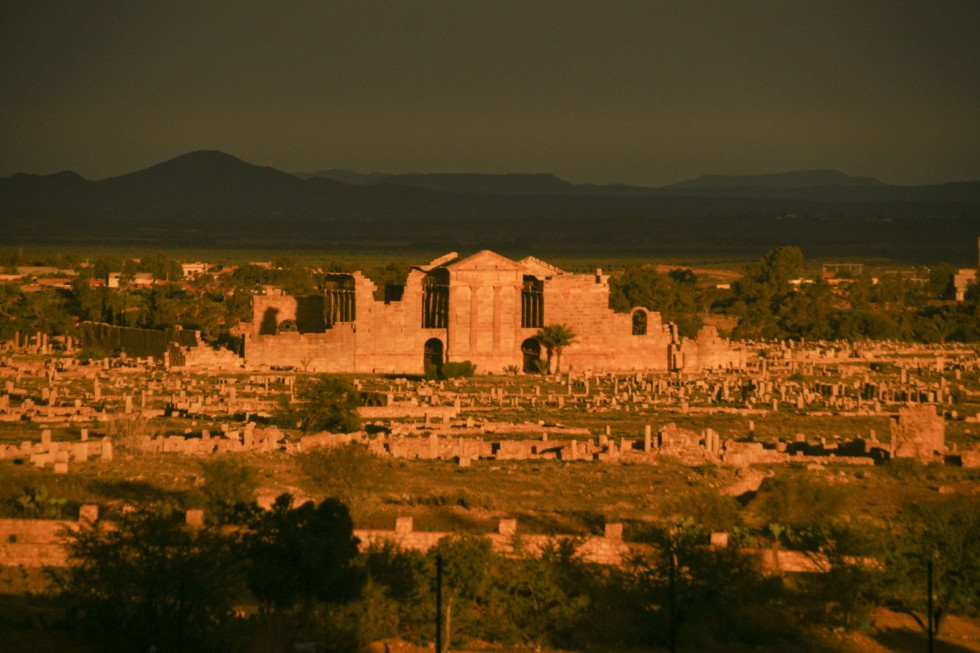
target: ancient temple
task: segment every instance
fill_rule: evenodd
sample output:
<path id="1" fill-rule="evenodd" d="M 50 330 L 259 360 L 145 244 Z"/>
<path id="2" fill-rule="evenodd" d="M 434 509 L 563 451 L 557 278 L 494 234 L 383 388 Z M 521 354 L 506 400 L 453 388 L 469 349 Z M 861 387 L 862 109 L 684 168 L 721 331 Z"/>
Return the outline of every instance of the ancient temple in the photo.
<path id="1" fill-rule="evenodd" d="M 254 298 L 252 330 L 245 336 L 244 356 L 248 367 L 291 367 L 319 372 L 422 373 L 427 364 L 438 366 L 448 361 L 471 361 L 480 373 L 503 373 L 510 365 L 526 371 L 536 371 L 536 361 L 545 356 L 545 350 L 534 334 L 547 325 L 566 324 L 576 335 L 575 342 L 562 352 L 562 370 L 597 371 L 666 370 L 692 371 L 742 366 L 742 352 L 718 335 L 713 327 L 704 327 L 694 340 L 680 337 L 674 324 L 663 324 L 659 313 L 639 307 L 620 314 L 609 309 L 609 277 L 598 270 L 593 274 L 571 274 L 531 256 L 516 262 L 486 249 L 463 259 L 454 252 L 411 270 L 404 285 L 386 287 L 384 299 L 375 299 L 376 284 L 359 272 L 329 276 L 322 294 L 304 297 L 291 296 L 272 289 Z"/>

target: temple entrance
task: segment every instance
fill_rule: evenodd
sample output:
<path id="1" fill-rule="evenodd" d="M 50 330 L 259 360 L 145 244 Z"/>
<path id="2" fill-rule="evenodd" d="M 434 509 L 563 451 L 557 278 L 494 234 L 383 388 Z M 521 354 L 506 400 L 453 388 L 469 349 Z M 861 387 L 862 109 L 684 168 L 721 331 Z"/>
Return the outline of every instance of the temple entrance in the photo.
<path id="1" fill-rule="evenodd" d="M 522 343 L 521 348 L 523 359 L 523 372 L 528 373 L 539 373 L 538 363 L 541 359 L 541 346 L 538 340 L 534 338 L 528 338 Z"/>
<path id="2" fill-rule="evenodd" d="M 444 360 L 444 353 L 442 341 L 436 338 L 431 338 L 424 343 L 424 368 L 427 374 L 430 368 L 434 368 L 437 376 L 441 371 Z"/>

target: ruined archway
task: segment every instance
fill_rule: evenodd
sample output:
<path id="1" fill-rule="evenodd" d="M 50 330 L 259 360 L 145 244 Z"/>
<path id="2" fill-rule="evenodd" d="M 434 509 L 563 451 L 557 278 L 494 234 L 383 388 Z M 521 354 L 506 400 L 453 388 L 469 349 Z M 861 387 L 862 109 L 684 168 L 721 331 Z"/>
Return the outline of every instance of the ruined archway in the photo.
<path id="1" fill-rule="evenodd" d="M 434 368 L 437 374 L 441 371 L 444 360 L 444 349 L 442 341 L 437 338 L 431 338 L 424 343 L 424 369 L 428 375 L 429 370 Z"/>
<path id="2" fill-rule="evenodd" d="M 528 338 L 521 344 L 521 348 L 523 359 L 523 364 L 522 368 L 525 373 L 539 373 L 538 363 L 541 359 L 541 343 L 535 338 Z"/>
<path id="3" fill-rule="evenodd" d="M 264 311 L 259 328 L 258 335 L 276 335 L 278 331 L 278 317 L 279 309 L 273 307 L 269 307 Z"/>

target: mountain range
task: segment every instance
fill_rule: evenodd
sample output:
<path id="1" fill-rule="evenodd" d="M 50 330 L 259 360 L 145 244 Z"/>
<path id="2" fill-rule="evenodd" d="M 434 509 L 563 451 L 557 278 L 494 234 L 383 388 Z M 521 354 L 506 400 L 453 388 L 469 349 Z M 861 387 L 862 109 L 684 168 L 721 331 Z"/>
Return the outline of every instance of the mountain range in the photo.
<path id="1" fill-rule="evenodd" d="M 740 197 L 873 202 L 906 201 L 980 201 L 980 181 L 916 186 L 899 186 L 886 184 L 873 177 L 850 176 L 840 171 L 827 169 L 756 175 L 706 175 L 693 179 L 660 187 L 648 187 L 620 184 L 574 184 L 549 173 L 532 174 L 420 173 L 397 174 L 377 173 L 366 174 L 340 169 L 332 169 L 309 173 L 295 173 L 302 179 L 328 179 L 357 186 L 405 186 L 443 192 L 519 195 L 582 195 L 660 197 Z"/>
<path id="2" fill-rule="evenodd" d="M 550 174 L 362 174 L 341 170 L 294 174 L 251 164 L 221 152 L 199 150 L 126 175 L 91 181 L 71 171 L 47 175 L 18 174 L 0 178 L 0 241 L 119 243 L 155 245 L 389 248 L 495 247 L 508 251 L 585 251 L 631 253 L 751 253 L 779 244 L 800 244 L 811 252 L 879 254 L 901 250 L 953 252 L 947 259 L 975 259 L 976 234 L 980 231 L 980 181 L 918 186 L 893 186 L 869 177 L 853 177 L 832 169 L 750 176 L 707 176 L 659 188 L 622 185 L 573 184 Z"/>

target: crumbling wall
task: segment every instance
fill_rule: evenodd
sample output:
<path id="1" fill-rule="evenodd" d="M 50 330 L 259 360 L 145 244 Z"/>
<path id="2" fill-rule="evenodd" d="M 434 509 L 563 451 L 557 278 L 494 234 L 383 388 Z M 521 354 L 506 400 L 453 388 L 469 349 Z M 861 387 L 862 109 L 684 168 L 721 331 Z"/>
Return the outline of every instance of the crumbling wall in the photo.
<path id="1" fill-rule="evenodd" d="M 941 453 L 945 450 L 945 425 L 942 417 L 937 414 L 934 406 L 916 406 L 900 409 L 898 416 L 892 419 L 890 424 L 891 436 L 891 457 L 906 457 L 925 458 Z"/>
<path id="2" fill-rule="evenodd" d="M 80 326 L 80 340 L 83 347 L 93 347 L 111 353 L 121 351 L 129 356 L 143 358 L 151 356 L 161 361 L 172 339 L 172 332 L 168 330 L 156 330 L 116 326 L 102 323 L 90 322 L 82 322 Z"/>
<path id="3" fill-rule="evenodd" d="M 334 325 L 323 333 L 282 333 L 278 326 L 285 320 L 298 320 L 300 299 L 272 292 L 255 297 L 251 334 L 244 347 L 248 365 L 287 366 L 326 372 L 424 373 L 424 344 L 430 339 L 439 339 L 446 362 L 472 361 L 480 372 L 501 373 L 509 366 L 524 367 L 522 344 L 537 334 L 539 327 L 522 326 L 522 293 L 525 274 L 542 281 L 543 325 L 567 324 L 576 334 L 575 341 L 561 353 L 562 370 L 627 371 L 679 369 L 692 372 L 708 367 L 726 368 L 742 366 L 741 356 L 709 326 L 693 341 L 679 338 L 673 325 L 663 324 L 659 313 L 645 310 L 646 332 L 634 335 L 632 314 L 618 314 L 609 308 L 609 277 L 598 271 L 594 274 L 570 274 L 531 258 L 519 263 L 485 250 L 465 259 L 440 259 L 409 274 L 399 301 L 374 301 L 375 284 L 358 272 L 353 273 L 356 308 L 355 322 Z M 436 263 L 448 274 L 448 313 L 445 324 L 433 329 L 422 325 L 423 281 Z M 342 329 L 351 329 L 351 338 Z"/>

